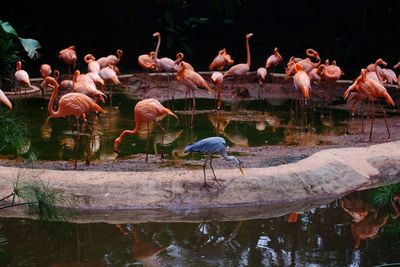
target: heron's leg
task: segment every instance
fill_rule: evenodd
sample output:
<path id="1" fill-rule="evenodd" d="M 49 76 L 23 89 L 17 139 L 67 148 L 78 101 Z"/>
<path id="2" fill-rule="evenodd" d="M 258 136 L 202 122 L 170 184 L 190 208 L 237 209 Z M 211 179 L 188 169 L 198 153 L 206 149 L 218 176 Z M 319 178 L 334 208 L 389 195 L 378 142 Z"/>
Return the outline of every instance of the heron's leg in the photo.
<path id="1" fill-rule="evenodd" d="M 387 121 L 387 115 L 385 109 L 384 109 L 382 104 L 379 105 L 381 105 L 381 109 L 384 115 L 385 124 L 387 129 L 388 137 L 387 142 L 390 142 L 391 140 L 391 136 Z"/>
<path id="2" fill-rule="evenodd" d="M 162 133 L 162 137 L 161 148 L 161 159 L 164 159 L 163 146 L 164 146 L 163 142 L 165 133 L 165 129 L 155 120 L 153 120 L 155 124 L 159 127 Z"/>
<path id="3" fill-rule="evenodd" d="M 149 149 L 150 135 L 150 126 L 148 121 L 147 124 L 147 134 L 146 149 L 146 157 L 145 161 L 147 164 L 148 160 Z"/>
<path id="4" fill-rule="evenodd" d="M 222 186 L 219 182 L 219 181 L 216 176 L 214 170 L 213 166 L 212 165 L 212 156 L 211 154 L 210 160 L 210 164 L 214 178 L 215 182 L 217 182 L 217 183 L 220 187 Z M 221 179 L 220 179 L 220 181 L 225 181 Z"/>
<path id="5" fill-rule="evenodd" d="M 375 115 L 375 106 L 372 102 L 372 114 L 371 125 L 369 138 L 369 142 L 371 142 L 372 138 L 372 132 L 374 123 Z"/>
<path id="6" fill-rule="evenodd" d="M 203 186 L 199 189 L 202 190 L 204 187 L 208 192 L 209 190 L 209 188 L 213 188 L 213 186 L 207 183 L 206 178 L 206 172 L 205 170 L 207 162 L 208 161 L 210 157 L 207 157 L 203 165 L 204 182 Z"/>

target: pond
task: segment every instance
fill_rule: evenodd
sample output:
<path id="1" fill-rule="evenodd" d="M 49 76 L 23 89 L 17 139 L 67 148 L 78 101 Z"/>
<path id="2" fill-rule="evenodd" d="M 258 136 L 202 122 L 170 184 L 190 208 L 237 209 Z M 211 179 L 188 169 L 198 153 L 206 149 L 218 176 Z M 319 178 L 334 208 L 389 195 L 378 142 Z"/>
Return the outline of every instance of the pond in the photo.
<path id="1" fill-rule="evenodd" d="M 167 158 L 179 157 L 184 147 L 191 142 L 210 136 L 220 135 L 226 139 L 229 146 L 248 146 L 252 147 L 274 145 L 304 145 L 308 146 L 326 144 L 324 137 L 345 134 L 347 129 L 348 112 L 309 104 L 305 113 L 293 99 L 276 99 L 224 102 L 220 114 L 216 110 L 216 101 L 212 99 L 198 99 L 194 120 L 194 127 L 191 127 L 191 100 L 181 100 L 167 101 L 162 104 L 173 110 L 179 117 L 178 121 L 169 116 L 163 119 L 161 123 L 166 130 L 163 149 Z M 138 135 L 126 137 L 120 145 L 121 154 L 117 155 L 113 150 L 114 139 L 125 129 L 134 129 L 133 108 L 137 101 L 131 99 L 121 94 L 115 94 L 112 101 L 113 105 L 107 103 L 103 106 L 107 113 L 99 116 L 92 115 L 88 120 L 88 126 L 82 125 L 81 130 L 82 134 L 78 148 L 76 146 L 76 123 L 75 118 L 53 118 L 46 122 L 48 100 L 41 98 L 29 98 L 23 99 L 16 104 L 11 116 L 19 117 L 28 127 L 29 131 L 27 145 L 22 151 L 33 151 L 39 160 L 69 160 L 74 158 L 85 159 L 87 155 L 91 160 L 120 158 L 139 153 L 146 153 L 147 126 L 144 125 Z M 162 135 L 158 127 L 151 124 L 150 153 L 160 152 Z M 14 158 L 14 152 L 9 147 L 0 151 L 3 157 Z M 307 132 L 307 138 L 301 138 Z"/>
<path id="2" fill-rule="evenodd" d="M 0 218 L 0 241 L 3 237 L 3 245 L 0 244 L 0 265 L 17 266 L 200 266 L 374 266 L 379 264 L 400 262 L 400 255 L 398 251 L 400 244 L 400 220 L 391 218 L 394 213 L 393 209 L 376 208 L 371 205 L 371 200 L 378 189 L 360 192 L 355 192 L 342 198 L 343 202 L 337 201 L 313 208 L 297 216 L 287 215 L 275 218 L 235 221 L 209 221 L 206 216 L 202 222 L 151 222 L 122 224 L 88 223 L 64 225 L 47 223 L 26 219 L 12 219 Z M 355 240 L 360 237 L 359 245 Z"/>

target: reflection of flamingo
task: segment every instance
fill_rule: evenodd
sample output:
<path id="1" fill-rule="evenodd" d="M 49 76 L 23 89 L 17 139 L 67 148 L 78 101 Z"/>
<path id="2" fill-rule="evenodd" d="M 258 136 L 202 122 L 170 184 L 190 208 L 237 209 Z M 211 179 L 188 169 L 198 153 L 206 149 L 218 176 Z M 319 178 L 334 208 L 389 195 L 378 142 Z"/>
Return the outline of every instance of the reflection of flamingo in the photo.
<path id="1" fill-rule="evenodd" d="M 68 93 L 62 96 L 59 101 L 58 106 L 58 110 L 54 110 L 53 106 L 58 93 L 59 86 L 55 79 L 51 77 L 47 77 L 45 80 L 47 85 L 53 87 L 53 91 L 48 105 L 49 118 L 58 117 L 65 117 L 71 115 L 75 116 L 77 120 L 77 139 L 79 140 L 80 135 L 79 118 L 86 120 L 86 113 L 93 110 L 100 112 L 104 112 L 104 110 L 98 105 L 89 97 L 81 93 Z M 75 158 L 74 168 L 78 166 Z"/>
<path id="2" fill-rule="evenodd" d="M 259 79 L 259 85 L 260 85 L 259 89 L 259 93 L 258 98 L 261 98 L 263 85 L 267 75 L 267 69 L 262 67 L 261 67 L 257 69 L 257 75 Z"/>
<path id="3" fill-rule="evenodd" d="M 120 49 L 119 48 L 116 52 L 117 56 L 113 55 L 110 55 L 106 57 L 102 57 L 97 60 L 100 66 L 100 68 L 104 68 L 110 65 L 110 64 L 114 66 L 119 63 L 120 60 L 123 54 L 123 51 Z"/>
<path id="4" fill-rule="evenodd" d="M 359 195 L 359 191 L 354 193 L 350 194 L 350 196 L 343 197 L 342 199 L 339 199 L 339 206 L 347 213 L 352 217 L 352 221 L 358 223 L 356 222 L 360 222 L 365 219 L 369 212 L 369 208 L 367 204 L 364 203 Z"/>
<path id="5" fill-rule="evenodd" d="M 75 46 L 71 46 L 67 48 L 60 51 L 59 54 L 59 58 L 63 60 L 67 65 L 73 66 L 74 69 L 76 66 L 77 56 L 75 50 Z M 69 68 L 69 73 L 71 73 L 71 68 Z"/>
<path id="6" fill-rule="evenodd" d="M 157 121 L 157 119 L 166 115 L 171 115 L 178 119 L 178 117 L 170 110 L 162 105 L 158 100 L 154 99 L 144 99 L 146 100 L 139 101 L 136 105 L 134 109 L 135 124 L 135 128 L 132 130 L 125 130 L 121 133 L 119 137 L 115 139 L 114 144 L 114 151 L 119 154 L 119 145 L 126 134 L 127 135 L 133 135 L 138 133 L 140 126 L 140 124 L 146 122 L 149 130 L 149 122 L 153 121 L 153 122 L 159 126 L 163 134 L 166 133 L 164 129 Z M 146 163 L 148 160 L 148 147 L 147 145 L 146 158 Z M 149 131 L 148 133 L 148 142 L 149 140 Z"/>
<path id="7" fill-rule="evenodd" d="M 170 145 L 176 140 L 179 138 L 183 131 L 184 130 L 177 130 L 179 131 L 168 132 L 164 134 L 159 135 L 159 134 L 155 136 L 153 144 L 153 147 L 156 155 L 157 153 L 158 155 L 157 144 L 167 145 Z"/>
<path id="8" fill-rule="evenodd" d="M 393 195 L 391 199 L 391 207 L 392 205 L 391 217 L 394 219 L 396 219 L 400 217 L 400 195 Z"/>
<path id="9" fill-rule="evenodd" d="M 30 84 L 31 86 L 28 73 L 24 70 L 22 70 L 22 65 L 21 61 L 17 61 L 16 64 L 16 68 L 15 77 L 18 87 L 18 91 L 20 91 L 20 87 L 21 85 L 28 86 L 29 88 Z"/>
<path id="10" fill-rule="evenodd" d="M 367 70 L 361 69 L 361 74 L 351 86 L 345 91 L 344 96 L 345 100 L 351 92 L 355 92 L 366 96 L 372 103 L 372 113 L 373 113 L 372 117 L 370 133 L 369 137 L 369 141 L 371 141 L 374 121 L 375 115 L 375 108 L 374 102 L 378 99 L 385 99 L 388 104 L 395 105 L 393 100 L 389 94 L 384 86 L 380 82 L 373 79 L 367 77 Z M 386 117 L 386 112 L 381 104 L 382 111 L 384 114 L 384 118 L 388 134 L 388 138 L 387 141 L 391 141 L 391 137 Z"/>
<path id="11" fill-rule="evenodd" d="M 268 57 L 268 58 L 265 65 L 265 69 L 267 69 L 271 67 L 275 68 L 275 66 L 281 63 L 283 59 L 279 52 L 277 47 L 275 47 L 274 50 L 274 54 Z"/>
<path id="12" fill-rule="evenodd" d="M 218 72 L 213 72 L 211 79 L 214 84 L 216 89 L 217 105 L 217 109 L 220 110 L 221 104 L 221 93 L 222 87 L 223 77 L 222 73 Z"/>
<path id="13" fill-rule="evenodd" d="M 225 72 L 223 76 L 224 78 L 230 76 L 240 76 L 245 74 L 250 70 L 251 58 L 250 53 L 249 40 L 253 35 L 253 33 L 250 33 L 246 35 L 246 44 L 247 58 L 247 62 L 245 63 L 237 64 L 233 66 L 227 71 Z"/>
<path id="14" fill-rule="evenodd" d="M 378 218 L 378 215 L 376 211 L 372 210 L 370 215 L 360 222 L 354 223 L 351 226 L 351 230 L 353 237 L 355 240 L 355 248 L 358 249 L 362 240 L 365 239 L 372 238 L 376 237 L 378 233 L 380 228 L 386 224 L 388 219 L 388 215 L 383 216 L 382 218 Z"/>
<path id="15" fill-rule="evenodd" d="M 10 109 L 12 109 L 12 105 L 11 103 L 2 90 L 0 88 L 0 102 L 1 102 L 5 105 Z"/>
<path id="16" fill-rule="evenodd" d="M 225 48 L 224 48 L 218 52 L 218 55 L 217 55 L 209 66 L 209 70 L 211 71 L 215 69 L 222 71 L 224 67 L 228 65 L 231 65 L 235 62 L 230 58 L 232 57 L 228 54 L 227 53 Z"/>

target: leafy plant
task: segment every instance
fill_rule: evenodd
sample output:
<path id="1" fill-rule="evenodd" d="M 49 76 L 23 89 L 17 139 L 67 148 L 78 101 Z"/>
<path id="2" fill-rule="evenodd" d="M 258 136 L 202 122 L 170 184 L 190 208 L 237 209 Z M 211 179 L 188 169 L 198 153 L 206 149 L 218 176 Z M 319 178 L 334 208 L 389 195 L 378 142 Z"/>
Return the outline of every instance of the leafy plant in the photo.
<path id="1" fill-rule="evenodd" d="M 400 194 L 400 183 L 396 183 L 398 184 L 392 184 L 383 186 L 373 191 L 371 196 L 372 204 L 377 207 L 381 207 L 388 208 L 390 205 L 391 197 L 396 194 Z"/>
<path id="2" fill-rule="evenodd" d="M 6 110 L 0 109 L 0 125 L 3 125 L 0 129 L 0 151 L 7 149 L 16 153 L 18 155 L 25 154 L 27 153 L 31 158 L 30 152 L 30 142 L 29 138 L 30 134 L 27 126 L 22 120 L 14 116 L 10 111 Z"/>
<path id="3" fill-rule="evenodd" d="M 0 19 L 0 83 L 2 80 L 7 83 L 2 86 L 2 82 L 0 85 L 4 89 L 8 88 L 4 86 L 10 84 L 10 78 L 14 70 L 16 60 L 22 60 L 18 53 L 22 50 L 26 52 L 29 58 L 36 59 L 40 56 L 37 50 L 41 47 L 39 41 L 32 39 L 19 37 L 16 31 L 8 22 L 4 22 Z"/>
<path id="4" fill-rule="evenodd" d="M 12 198 L 11 203 L 0 207 L 0 211 L 2 209 L 10 208 L 23 205 L 27 205 L 31 213 L 38 215 L 39 219 L 42 221 L 65 221 L 73 215 L 72 209 L 73 203 L 72 199 L 66 196 L 63 190 L 50 187 L 49 185 L 38 179 L 31 179 L 26 181 L 20 182 L 18 177 L 14 185 L 14 190 L 7 196 L 0 199 L 0 203 L 8 199 Z M 16 198 L 24 200 L 21 202 L 16 202 Z"/>

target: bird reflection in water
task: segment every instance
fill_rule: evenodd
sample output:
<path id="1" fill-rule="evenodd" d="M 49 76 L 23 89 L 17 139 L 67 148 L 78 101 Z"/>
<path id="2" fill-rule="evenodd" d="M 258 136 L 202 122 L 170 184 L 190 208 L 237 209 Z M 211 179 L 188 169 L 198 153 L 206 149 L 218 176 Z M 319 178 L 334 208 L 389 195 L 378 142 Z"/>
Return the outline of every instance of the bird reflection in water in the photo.
<path id="1" fill-rule="evenodd" d="M 225 255 L 226 247 L 235 250 L 240 248 L 240 244 L 234 240 L 238 234 L 243 223 L 243 221 L 236 222 L 233 230 L 228 236 L 224 236 L 221 232 L 221 230 L 218 223 L 201 223 L 198 228 L 198 232 L 201 234 L 204 239 L 200 243 L 200 247 L 195 250 L 194 253 L 195 255 L 208 264 L 213 265 L 217 265 L 219 266 L 224 264 Z"/>
<path id="2" fill-rule="evenodd" d="M 142 227 L 138 225 L 130 225 L 132 224 L 125 225 L 117 224 L 116 227 L 120 230 L 122 234 L 127 236 L 132 234 L 132 250 L 134 257 L 138 260 L 145 266 L 162 266 L 165 262 L 165 260 L 161 254 L 164 251 L 169 247 L 161 245 L 155 240 L 155 236 L 157 236 L 157 233 L 152 233 L 152 231 L 147 231 Z"/>
<path id="3" fill-rule="evenodd" d="M 230 123 L 231 119 L 229 115 L 223 112 L 218 112 L 220 113 L 212 113 L 208 115 L 208 118 L 211 123 L 215 129 L 218 136 L 222 136 L 226 137 L 229 141 L 235 145 L 242 146 L 249 146 L 249 143 L 248 138 L 241 133 L 239 131 L 236 127 L 234 130 L 234 132 L 230 131 L 225 131 L 225 130 Z"/>
<path id="4" fill-rule="evenodd" d="M 354 223 L 351 226 L 351 230 L 353 237 L 355 241 L 355 247 L 357 250 L 360 246 L 362 240 L 373 239 L 377 237 L 380 229 L 388 222 L 389 214 L 393 219 L 397 219 L 400 215 L 400 195 L 393 195 L 390 200 L 389 212 L 387 211 L 381 211 L 380 209 L 376 209 L 366 204 L 362 201 L 360 197 L 359 192 L 355 192 L 339 200 L 339 206 L 347 213 L 351 216 Z"/>

